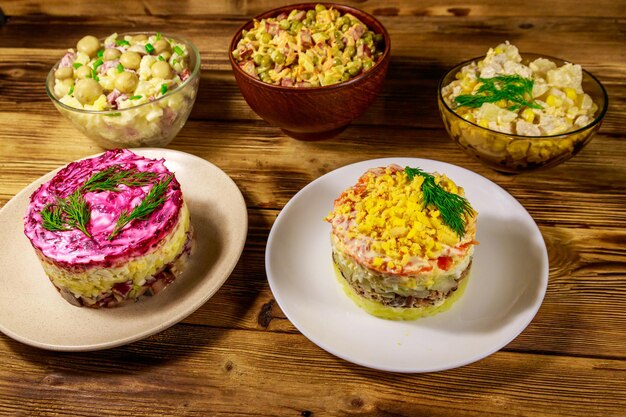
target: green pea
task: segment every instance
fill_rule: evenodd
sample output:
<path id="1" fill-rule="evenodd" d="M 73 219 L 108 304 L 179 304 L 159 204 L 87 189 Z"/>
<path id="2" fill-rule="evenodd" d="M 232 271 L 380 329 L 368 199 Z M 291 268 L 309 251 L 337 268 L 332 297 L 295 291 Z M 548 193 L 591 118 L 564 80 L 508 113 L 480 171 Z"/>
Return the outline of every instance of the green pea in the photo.
<path id="1" fill-rule="evenodd" d="M 253 55 L 253 60 L 256 65 L 261 65 L 263 57 L 263 56 L 257 53 Z"/>
<path id="2" fill-rule="evenodd" d="M 335 45 L 339 50 L 343 50 L 345 46 L 344 42 L 341 40 L 336 40 Z"/>
<path id="3" fill-rule="evenodd" d="M 341 26 L 341 29 L 343 33 L 347 32 L 350 27 L 350 25 L 349 24 L 345 24 Z"/>
<path id="4" fill-rule="evenodd" d="M 276 64 L 282 65 L 285 61 L 286 58 L 285 55 L 279 52 L 276 52 L 273 57 L 275 59 L 273 59 Z"/>
<path id="5" fill-rule="evenodd" d="M 326 8 L 325 6 L 321 4 L 317 4 L 315 7 L 315 11 L 317 12 L 321 12 L 327 9 Z"/>
<path id="6" fill-rule="evenodd" d="M 333 34 L 334 39 L 336 40 L 340 40 L 344 37 L 343 36 L 340 31 L 334 31 Z"/>
<path id="7" fill-rule="evenodd" d="M 269 43 L 272 39 L 272 36 L 268 33 L 263 33 L 261 37 L 261 42 L 267 44 L 265 43 Z"/>
<path id="8" fill-rule="evenodd" d="M 245 37 L 250 40 L 254 40 L 255 38 L 255 33 L 254 33 L 251 31 L 247 33 Z"/>
<path id="9" fill-rule="evenodd" d="M 339 58 L 334 58 L 333 62 L 333 66 L 338 66 L 343 64 L 343 60 Z"/>
<path id="10" fill-rule="evenodd" d="M 346 81 L 350 78 L 350 74 L 347 72 L 346 72 L 342 74 L 342 78 L 341 79 L 342 81 Z"/>
<path id="11" fill-rule="evenodd" d="M 303 22 L 303 24 L 305 27 L 309 27 L 313 25 L 314 21 L 311 19 L 310 18 L 306 18 Z"/>
<path id="12" fill-rule="evenodd" d="M 356 53 L 356 49 L 354 46 L 350 45 L 345 48 L 345 54 L 349 57 L 353 57 Z"/>
<path id="13" fill-rule="evenodd" d="M 358 59 L 352 62 L 351 62 L 347 65 L 347 69 L 350 75 L 354 76 L 360 73 L 362 68 L 362 64 L 361 60 Z"/>
<path id="14" fill-rule="evenodd" d="M 340 48 L 336 45 L 335 46 L 331 48 L 331 53 L 333 57 L 340 57 L 342 54 L 342 52 Z"/>
<path id="15" fill-rule="evenodd" d="M 363 45 L 365 43 L 364 39 L 361 38 L 356 41 L 356 45 L 357 47 Z"/>
<path id="16" fill-rule="evenodd" d="M 288 30 L 291 24 L 287 19 L 284 19 L 279 22 L 279 27 L 284 30 Z"/>
<path id="17" fill-rule="evenodd" d="M 343 17 L 339 17 L 335 22 L 336 27 L 342 27 L 343 25 L 348 23 L 347 19 L 346 19 Z"/>
<path id="18" fill-rule="evenodd" d="M 371 44 L 373 41 L 373 36 L 372 32 L 368 31 L 368 33 L 367 31 L 363 37 L 363 39 L 366 43 Z"/>
<path id="19" fill-rule="evenodd" d="M 261 65 L 265 67 L 269 67 L 272 65 L 272 61 L 270 56 L 268 55 L 266 55 L 262 58 Z"/>
<path id="20" fill-rule="evenodd" d="M 306 13 L 306 18 L 313 20 L 315 20 L 316 16 L 316 12 L 313 10 L 308 10 Z"/>
<path id="21" fill-rule="evenodd" d="M 367 59 L 363 61 L 363 71 L 367 71 L 368 70 L 373 66 L 373 62 L 371 59 Z"/>
<path id="22" fill-rule="evenodd" d="M 377 51 L 377 49 L 375 45 L 371 45 L 373 46 L 370 46 L 370 50 L 373 56 Z"/>

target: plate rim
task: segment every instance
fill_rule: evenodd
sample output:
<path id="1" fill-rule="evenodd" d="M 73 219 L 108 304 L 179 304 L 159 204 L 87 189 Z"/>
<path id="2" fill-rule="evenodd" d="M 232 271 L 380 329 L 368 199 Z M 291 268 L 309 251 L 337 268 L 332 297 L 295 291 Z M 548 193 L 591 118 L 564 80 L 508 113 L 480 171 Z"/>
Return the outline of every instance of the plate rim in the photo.
<path id="1" fill-rule="evenodd" d="M 233 187 L 233 197 L 239 201 L 237 205 L 243 208 L 242 228 L 243 234 L 236 243 L 236 253 L 231 264 L 225 269 L 224 277 L 220 279 L 214 291 L 210 292 L 194 301 L 177 315 L 174 315 L 169 319 L 157 325 L 126 337 L 112 341 L 81 345 L 65 345 L 49 343 L 33 340 L 7 328 L 0 319 L 0 332 L 14 340 L 27 345 L 46 350 L 64 352 L 83 352 L 104 350 L 127 345 L 154 335 L 168 329 L 186 318 L 192 314 L 211 299 L 228 279 L 239 262 L 247 239 L 249 223 L 247 206 L 241 190 L 230 176 L 219 167 L 213 163 L 196 155 L 181 151 L 172 149 L 149 147 L 151 148 L 125 148 L 140 156 L 164 159 L 167 164 L 168 155 L 173 154 L 183 158 L 189 158 L 210 166 L 222 174 L 227 183 Z M 103 151 L 95 154 L 79 158 L 64 164 L 40 176 L 17 192 L 0 210 L 0 219 L 7 206 L 15 204 L 23 198 L 30 199 L 29 192 L 33 192 L 50 177 L 51 178 L 59 171 L 74 162 L 99 156 L 107 151 Z M 157 157 L 144 155 L 157 152 L 162 155 Z M 207 279 L 208 274 L 201 279 Z M 31 186 L 36 187 L 30 191 Z"/>
<path id="2" fill-rule="evenodd" d="M 368 368 L 387 372 L 412 374 L 444 371 L 465 366 L 483 359 L 497 352 L 506 346 L 519 336 L 530 324 L 534 320 L 542 305 L 546 295 L 549 278 L 549 256 L 545 240 L 536 222 L 527 210 L 515 197 L 502 187 L 493 181 L 481 175 L 466 168 L 443 161 L 425 158 L 397 156 L 370 159 L 355 162 L 334 169 L 311 181 L 290 198 L 276 218 L 268 236 L 264 259 L 267 279 L 273 295 L 286 317 L 299 332 L 313 343 L 329 353 L 348 362 Z M 271 259 L 270 261 L 271 248 L 276 237 L 276 225 L 280 223 L 293 204 L 303 195 L 316 185 L 332 175 L 338 175 L 343 171 L 355 168 L 360 165 L 367 169 L 367 167 L 384 166 L 394 163 L 398 160 L 402 160 L 422 161 L 439 165 L 443 165 L 442 171 L 449 167 L 460 170 L 466 175 L 476 176 L 496 187 L 511 198 L 531 221 L 533 230 L 539 238 L 542 244 L 541 259 L 543 266 L 541 273 L 540 293 L 535 302 L 536 306 L 519 328 L 512 332 L 511 337 L 483 353 L 450 364 L 446 366 L 439 366 L 412 368 L 405 367 L 401 368 L 390 366 L 376 366 L 361 360 L 356 360 L 326 344 L 322 343 L 309 333 L 301 324 L 293 320 L 291 313 L 285 310 L 282 295 L 277 296 L 276 285 L 270 271 Z M 352 185 L 347 183 L 346 187 Z"/>

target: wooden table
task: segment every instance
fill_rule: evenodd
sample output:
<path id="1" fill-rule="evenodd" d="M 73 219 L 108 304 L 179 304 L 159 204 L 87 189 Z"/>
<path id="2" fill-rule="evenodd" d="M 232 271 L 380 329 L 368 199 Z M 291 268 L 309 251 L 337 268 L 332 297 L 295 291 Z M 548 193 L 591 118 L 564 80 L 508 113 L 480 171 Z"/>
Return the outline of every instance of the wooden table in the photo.
<path id="1" fill-rule="evenodd" d="M 41 175 L 71 161 L 100 151 L 56 111 L 44 92 L 44 78 L 55 61 L 84 34 L 103 36 L 115 31 L 160 30 L 183 35 L 199 46 L 203 61 L 199 97 L 189 121 L 169 147 L 200 156 L 222 168 L 241 188 L 248 206 L 250 226 L 245 250 L 232 276 L 212 299 L 178 325 L 145 340 L 103 352 L 57 353 L 29 347 L 0 334 L 0 415 L 283 415 L 302 416 L 347 415 L 479 416 L 490 415 L 626 416 L 626 26 L 625 1 L 558 0 L 547 2 L 457 1 L 347 1 L 379 17 L 393 38 L 392 60 L 382 92 L 372 107 L 336 139 L 311 144 L 290 139 L 252 113 L 239 92 L 227 61 L 227 45 L 234 32 L 248 18 L 281 3 L 265 0 L 242 2 L 86 0 L 78 3 L 56 0 L 41 2 L 4 0 L 0 22 L 0 206 Z M 265 277 L 264 252 L 269 230 L 281 208 L 303 186 L 323 174 L 352 162 L 387 156 L 431 158 L 463 166 L 496 182 L 519 200 L 538 223 L 548 247 L 550 263 L 549 286 L 542 307 L 531 325 L 504 349 L 476 363 L 446 372 L 410 375 L 379 372 L 348 363 L 319 348 L 295 330 L 275 302 Z M 446 68 L 479 54 L 507 39 L 524 51 L 534 51 L 580 63 L 599 78 L 608 90 L 611 105 L 600 132 L 576 158 L 551 170 L 517 176 L 502 176 L 480 165 L 454 145 L 445 132 L 435 103 L 436 84 Z"/>

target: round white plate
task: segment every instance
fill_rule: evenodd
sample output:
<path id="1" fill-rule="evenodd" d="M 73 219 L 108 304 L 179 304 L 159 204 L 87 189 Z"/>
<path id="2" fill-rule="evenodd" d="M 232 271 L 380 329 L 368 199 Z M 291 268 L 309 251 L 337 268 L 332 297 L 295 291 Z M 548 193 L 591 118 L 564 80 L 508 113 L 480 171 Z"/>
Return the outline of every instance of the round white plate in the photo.
<path id="1" fill-rule="evenodd" d="M 247 210 L 242 194 L 231 178 L 214 165 L 196 156 L 173 150 L 144 148 L 132 150 L 137 154 L 151 158 L 165 158 L 165 164 L 176 176 L 181 185 L 184 198 L 189 207 L 196 240 L 194 249 L 183 274 L 158 295 L 145 298 L 133 304 L 111 309 L 94 309 L 75 307 L 64 300 L 49 281 L 23 231 L 23 217 L 29 203 L 29 198 L 39 185 L 53 177 L 54 171 L 38 179 L 19 193 L 0 210 L 0 272 L 0 331 L 21 342 L 44 349 L 64 351 L 88 351 L 115 347 L 147 337 L 168 328 L 186 317 L 200 307 L 221 287 L 236 265 L 243 249 L 247 233 Z"/>
<path id="2" fill-rule="evenodd" d="M 548 283 L 548 261 L 547 250 L 539 229 L 527 211 L 507 192 L 489 180 L 463 168 L 437 161 L 412 158 L 390 158 L 361 162 L 338 169 L 319 178 L 306 186 L 288 202 L 273 225 L 266 248 L 266 270 L 271 290 L 284 313 L 305 336 L 325 350 L 348 361 L 371 368 L 397 372 L 431 372 L 459 367 L 481 359 L 500 349 L 516 337 L 531 321 L 541 305 Z M 477 240 L 481 243 L 476 248 L 470 278 L 464 295 L 447 311 L 435 316 L 412 321 L 390 321 L 374 317 L 357 307 L 344 293 L 335 277 L 331 259 L 330 224 L 322 220 L 332 209 L 334 200 L 369 168 L 386 166 L 392 163 L 444 173 L 464 188 L 469 201 L 478 212 Z"/>

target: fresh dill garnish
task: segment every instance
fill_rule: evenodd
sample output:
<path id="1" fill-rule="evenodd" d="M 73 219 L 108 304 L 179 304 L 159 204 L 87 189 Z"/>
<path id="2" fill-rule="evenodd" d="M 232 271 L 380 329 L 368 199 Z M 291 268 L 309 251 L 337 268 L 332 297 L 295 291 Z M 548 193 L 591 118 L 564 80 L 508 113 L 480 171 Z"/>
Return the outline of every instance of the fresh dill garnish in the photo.
<path id="1" fill-rule="evenodd" d="M 129 187 L 136 187 L 148 185 L 156 178 L 157 174 L 152 172 L 139 171 L 135 170 L 124 170 L 121 165 L 113 165 L 104 170 L 92 175 L 82 186 L 81 189 L 86 192 L 103 191 L 119 191 L 117 187 L 120 185 L 125 185 Z"/>
<path id="2" fill-rule="evenodd" d="M 42 220 L 42 224 L 45 229 L 52 231 L 65 231 L 70 230 L 65 221 L 63 208 L 57 204 L 48 204 L 43 207 L 40 213 Z"/>
<path id="3" fill-rule="evenodd" d="M 138 187 L 149 185 L 158 177 L 158 173 L 141 171 L 134 169 L 125 169 L 120 165 L 113 165 L 92 175 L 87 181 L 68 196 L 53 203 L 45 205 L 40 212 L 42 219 L 42 226 L 49 231 L 67 231 L 73 229 L 78 229 L 89 238 L 91 236 L 87 229 L 90 218 L 90 208 L 84 194 L 88 192 L 99 192 L 104 191 L 119 192 L 119 186 Z M 128 223 L 135 219 L 145 219 L 164 202 L 164 194 L 174 174 L 156 183 L 138 206 L 129 213 L 123 211 L 119 217 L 114 230 L 108 238 L 110 241 Z"/>
<path id="4" fill-rule="evenodd" d="M 494 103 L 502 100 L 506 100 L 512 103 L 508 108 L 510 111 L 516 110 L 524 106 L 537 109 L 543 108 L 533 100 L 532 95 L 534 80 L 516 75 L 503 75 L 490 78 L 484 78 L 478 77 L 478 80 L 481 84 L 474 94 L 466 94 L 455 97 L 455 101 L 458 107 L 465 107 L 476 108 L 480 107 L 485 103 Z"/>
<path id="5" fill-rule="evenodd" d="M 63 209 L 66 216 L 67 224 L 71 227 L 76 228 L 83 232 L 87 237 L 91 237 L 90 233 L 87 230 L 87 225 L 90 219 L 90 208 L 84 197 L 79 190 L 76 190 L 66 198 L 63 203 Z"/>
<path id="6" fill-rule="evenodd" d="M 472 217 L 474 211 L 467 199 L 459 195 L 448 192 L 435 182 L 435 176 L 425 172 L 418 168 L 411 168 L 407 166 L 404 171 L 410 181 L 418 175 L 424 178 L 422 185 L 423 201 L 424 207 L 431 205 L 438 209 L 441 214 L 442 221 L 461 238 L 466 234 L 464 214 Z"/>
<path id="7" fill-rule="evenodd" d="M 165 195 L 169 184 L 173 178 L 173 174 L 171 174 L 155 184 L 141 202 L 129 212 L 125 210 L 121 212 L 121 213 L 113 230 L 107 240 L 112 240 L 126 225 L 134 220 L 145 220 L 159 207 L 163 204 L 166 198 Z"/>

